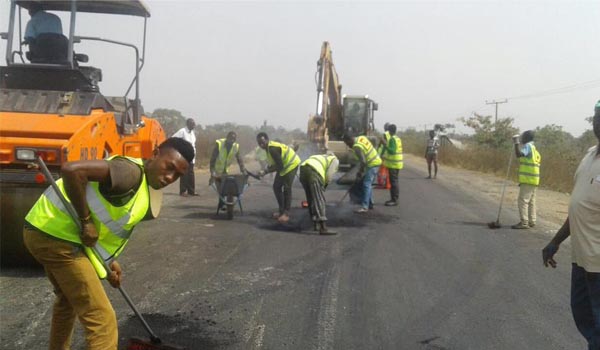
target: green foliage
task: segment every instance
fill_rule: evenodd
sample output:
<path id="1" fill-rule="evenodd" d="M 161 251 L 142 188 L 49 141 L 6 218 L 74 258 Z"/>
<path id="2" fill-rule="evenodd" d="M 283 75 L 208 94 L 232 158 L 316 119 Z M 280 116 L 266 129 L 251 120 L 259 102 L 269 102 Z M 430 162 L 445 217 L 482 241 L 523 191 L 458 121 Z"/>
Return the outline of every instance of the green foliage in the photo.
<path id="1" fill-rule="evenodd" d="M 164 130 L 167 137 L 172 135 L 181 128 L 185 126 L 187 117 L 183 116 L 183 114 L 179 111 L 174 109 L 158 108 L 153 111 L 150 116 L 155 119 L 160 123 Z"/>
<path id="2" fill-rule="evenodd" d="M 443 164 L 482 172 L 493 173 L 502 177 L 506 176 L 506 169 L 509 158 L 514 151 L 512 144 L 511 136 L 517 132 L 516 128 L 512 127 L 512 119 L 508 118 L 499 120 L 495 130 L 491 117 L 477 116 L 462 121 L 468 126 L 475 130 L 475 135 L 452 136 L 461 139 L 465 145 L 466 149 L 459 149 L 443 143 L 439 153 L 439 161 Z M 573 184 L 572 180 L 575 171 L 586 150 L 599 143 L 592 130 L 587 130 L 578 138 L 574 137 L 559 126 L 553 124 L 536 128 L 535 143 L 542 157 L 541 174 L 541 186 L 550 189 L 565 192 L 571 192 Z M 428 137 L 427 132 L 409 129 L 401 133 L 405 152 L 414 154 L 420 157 L 424 156 L 425 147 Z M 518 160 L 513 159 L 510 175 L 511 180 L 517 181 Z"/>
<path id="3" fill-rule="evenodd" d="M 508 145 L 512 142 L 512 136 L 520 131 L 512 125 L 514 120 L 511 118 L 499 118 L 495 124 L 492 120 L 492 116 L 484 116 L 475 114 L 471 117 L 458 119 L 461 121 L 467 126 L 473 129 L 475 133 L 472 138 L 477 144 L 492 147 L 500 147 Z"/>

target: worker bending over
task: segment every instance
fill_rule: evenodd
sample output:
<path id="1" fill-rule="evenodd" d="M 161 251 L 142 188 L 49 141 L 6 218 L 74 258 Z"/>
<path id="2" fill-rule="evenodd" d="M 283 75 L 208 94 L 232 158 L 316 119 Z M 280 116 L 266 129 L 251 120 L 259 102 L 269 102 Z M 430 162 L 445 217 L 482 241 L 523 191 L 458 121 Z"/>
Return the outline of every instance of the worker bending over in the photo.
<path id="1" fill-rule="evenodd" d="M 396 125 L 390 123 L 387 130 L 388 136 L 387 141 L 381 145 L 382 149 L 383 166 L 387 167 L 389 172 L 389 180 L 391 185 L 390 192 L 391 199 L 385 202 L 385 206 L 394 206 L 398 205 L 399 191 L 398 180 L 399 170 L 403 168 L 403 152 L 401 139 L 396 134 Z"/>
<path id="2" fill-rule="evenodd" d="M 345 134 L 343 138 L 344 143 L 352 149 L 359 161 L 359 170 L 356 177 L 356 182 L 362 184 L 362 194 L 361 207 L 354 212 L 360 213 L 364 213 L 373 208 L 372 193 L 372 186 L 373 180 L 382 162 L 376 150 L 366 136 L 351 137 L 351 135 Z"/>
<path id="3" fill-rule="evenodd" d="M 520 217 L 520 222 L 512 226 L 513 229 L 528 229 L 535 226 L 536 222 L 536 191 L 540 181 L 540 171 L 541 157 L 533 142 L 535 133 L 531 130 L 523 132 L 521 136 L 522 147 L 519 146 L 519 137 L 513 137 L 514 147 L 515 153 L 520 162 L 518 178 L 520 186 L 518 200 L 518 206 Z"/>
<path id="4" fill-rule="evenodd" d="M 277 174 L 274 180 L 273 188 L 278 204 L 279 208 L 278 212 L 273 213 L 273 218 L 277 219 L 280 223 L 287 223 L 289 220 L 289 212 L 291 207 L 292 189 L 293 182 L 301 160 L 292 148 L 282 143 L 270 141 L 266 133 L 262 132 L 257 135 L 257 142 L 260 147 L 266 151 L 267 155 L 268 169 L 259 171 L 259 176 L 264 176 L 265 174 L 277 171 Z"/>
<path id="5" fill-rule="evenodd" d="M 180 138 L 169 138 L 155 149 L 152 158 L 148 160 L 118 156 L 102 160 L 79 161 L 64 163 L 61 168 L 62 178 L 57 181 L 57 185 L 70 201 L 78 215 L 81 225 L 81 231 L 51 186 L 45 191 L 26 216 L 23 235 L 25 245 L 38 262 L 42 264 L 56 294 L 53 310 L 49 349 L 69 349 L 76 316 L 84 327 L 87 349 L 96 350 L 116 350 L 118 341 L 117 321 L 115 313 L 98 277 L 98 273 L 83 251 L 82 246 L 95 247 L 110 266 L 107 279 L 114 288 L 120 286 L 122 269 L 114 259 L 121 253 L 136 225 L 145 217 L 150 205 L 150 188 L 159 189 L 172 183 L 185 174 L 195 154 L 191 144 Z"/>
<path id="6" fill-rule="evenodd" d="M 309 212 L 313 223 L 314 231 L 318 231 L 322 235 L 333 235 L 337 233 L 328 229 L 326 225 L 327 218 L 326 215 L 326 200 L 324 194 L 326 188 L 333 176 L 337 172 L 339 165 L 339 161 L 334 154 L 329 155 L 313 155 L 300 164 L 300 181 L 305 191 Z"/>
<path id="7" fill-rule="evenodd" d="M 213 150 L 210 161 L 210 165 L 211 181 L 215 181 L 216 187 L 220 189 L 221 180 L 223 176 L 228 175 L 228 169 L 232 164 L 235 157 L 239 166 L 240 173 L 245 174 L 246 172 L 243 161 L 239 151 L 239 145 L 236 141 L 237 135 L 234 131 L 230 131 L 225 138 L 216 140 L 214 149 Z M 224 205 L 219 198 L 219 209 Z"/>

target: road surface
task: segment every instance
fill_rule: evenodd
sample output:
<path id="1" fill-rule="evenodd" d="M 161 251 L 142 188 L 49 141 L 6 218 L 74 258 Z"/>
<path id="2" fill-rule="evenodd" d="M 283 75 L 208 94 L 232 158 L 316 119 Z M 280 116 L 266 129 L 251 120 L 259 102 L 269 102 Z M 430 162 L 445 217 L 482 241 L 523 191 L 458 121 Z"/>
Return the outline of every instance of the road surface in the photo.
<path id="1" fill-rule="evenodd" d="M 198 197 L 179 197 L 177 183 L 166 189 L 163 208 L 159 219 L 140 224 L 120 261 L 125 273 L 123 285 L 163 341 L 194 349 L 300 349 L 584 349 L 586 345 L 574 326 L 569 309 L 570 252 L 568 244 L 558 253 L 559 267 L 554 271 L 541 265 L 541 249 L 549 239 L 549 224 L 542 221 L 536 231 L 490 230 L 484 224 L 495 219 L 497 204 L 483 199 L 475 192 L 450 186 L 444 179 L 442 170 L 439 180 L 425 180 L 422 170 L 409 165 L 400 174 L 400 205 L 394 208 L 382 206 L 389 194 L 384 190 L 375 190 L 375 209 L 366 215 L 354 214 L 352 204 L 334 205 L 344 195 L 344 189 L 333 185 L 328 190 L 330 226 L 339 230 L 338 236 L 319 236 L 305 232 L 310 226 L 306 210 L 299 207 L 304 195 L 299 183 L 295 184 L 291 224 L 279 226 L 270 217 L 276 205 L 270 182 L 251 181 L 251 186 L 243 193 L 244 217 L 237 212 L 233 221 L 224 220 L 224 215 L 216 216 L 216 195 L 207 185 L 207 175 L 197 175 Z M 0 349 L 46 349 L 53 296 L 49 283 L 39 270 L 3 269 L 0 278 Z M 145 336 L 145 332 L 118 292 L 107 285 L 119 322 L 121 348 L 130 336 Z M 81 329 L 77 326 L 73 349 L 84 349 Z M 518 216 L 508 207 L 501 221 L 510 224 Z"/>

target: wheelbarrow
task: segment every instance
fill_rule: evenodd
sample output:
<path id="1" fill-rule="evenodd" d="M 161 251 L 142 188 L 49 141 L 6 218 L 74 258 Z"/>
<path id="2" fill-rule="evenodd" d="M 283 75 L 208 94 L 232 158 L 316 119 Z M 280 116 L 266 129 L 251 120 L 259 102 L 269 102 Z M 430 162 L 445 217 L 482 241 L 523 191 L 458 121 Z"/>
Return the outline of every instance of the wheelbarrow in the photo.
<path id="1" fill-rule="evenodd" d="M 235 174 L 233 175 L 223 175 L 218 177 L 214 177 L 211 186 L 217 193 L 220 200 L 218 205 L 216 214 L 218 215 L 225 206 L 226 216 L 229 220 L 233 219 L 235 206 L 238 205 L 241 213 L 243 215 L 242 199 L 243 193 L 248 186 L 248 177 L 254 174 Z"/>

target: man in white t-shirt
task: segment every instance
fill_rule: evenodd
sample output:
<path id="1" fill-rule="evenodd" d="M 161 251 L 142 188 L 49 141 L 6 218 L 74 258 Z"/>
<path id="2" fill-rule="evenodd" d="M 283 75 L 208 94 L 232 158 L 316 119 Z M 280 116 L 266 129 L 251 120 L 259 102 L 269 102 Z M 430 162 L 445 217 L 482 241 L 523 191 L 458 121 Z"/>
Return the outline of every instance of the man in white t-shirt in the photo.
<path id="1" fill-rule="evenodd" d="M 572 257 L 571 298 L 571 309 L 575 323 L 579 331 L 586 339 L 590 349 L 600 349 L 600 99 L 595 107 L 595 114 L 593 118 L 593 131 L 599 142 L 598 146 L 590 148 L 577 169 L 574 178 L 575 182 L 570 201 L 567 219 L 550 243 L 542 250 L 544 266 L 556 267 L 556 262 L 553 258 L 562 242 L 571 235 Z"/>
<path id="2" fill-rule="evenodd" d="M 180 195 L 184 197 L 191 196 L 196 196 L 195 187 L 194 161 L 192 161 L 189 166 L 186 174 L 180 177 Z M 186 127 L 182 128 L 171 136 L 181 138 L 191 143 L 194 149 L 194 160 L 196 153 L 196 136 L 194 131 L 195 125 L 196 127 L 195 121 L 191 118 L 186 119 Z"/>

